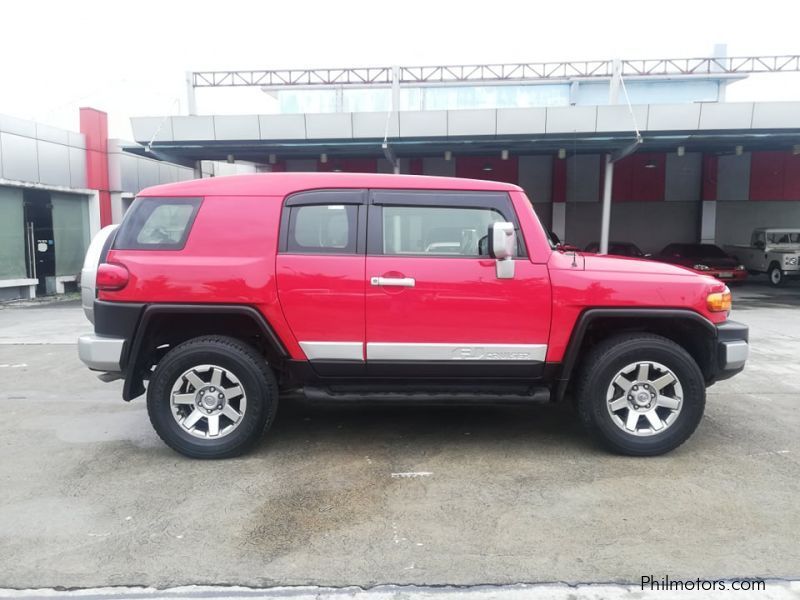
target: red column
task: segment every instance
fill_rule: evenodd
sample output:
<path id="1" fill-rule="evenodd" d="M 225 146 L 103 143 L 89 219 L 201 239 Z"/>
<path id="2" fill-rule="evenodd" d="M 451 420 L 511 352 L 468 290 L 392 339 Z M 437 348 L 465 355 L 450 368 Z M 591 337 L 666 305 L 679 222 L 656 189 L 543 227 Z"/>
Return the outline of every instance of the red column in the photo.
<path id="1" fill-rule="evenodd" d="M 704 201 L 713 201 L 717 200 L 718 168 L 718 157 L 713 154 L 704 154 L 702 166 L 702 195 L 701 199 Z"/>
<path id="2" fill-rule="evenodd" d="M 101 227 L 111 224 L 112 218 L 108 171 L 108 135 L 107 114 L 94 108 L 80 108 L 80 131 L 84 134 L 86 141 L 86 165 L 87 187 L 99 191 L 100 221 Z"/>
<path id="3" fill-rule="evenodd" d="M 560 159 L 554 156 L 552 165 L 553 163 L 551 190 L 551 198 L 553 203 L 562 203 L 566 201 L 567 175 L 567 166 L 566 159 Z"/>

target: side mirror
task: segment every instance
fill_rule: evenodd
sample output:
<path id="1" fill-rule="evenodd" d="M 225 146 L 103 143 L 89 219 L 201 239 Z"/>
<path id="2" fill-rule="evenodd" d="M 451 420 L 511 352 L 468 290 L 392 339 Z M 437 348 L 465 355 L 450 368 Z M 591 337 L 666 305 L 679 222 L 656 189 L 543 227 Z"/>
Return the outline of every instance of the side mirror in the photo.
<path id="1" fill-rule="evenodd" d="M 507 222 L 496 222 L 491 225 L 489 229 L 488 239 L 489 255 L 497 260 L 496 267 L 496 277 L 502 279 L 509 279 L 514 277 L 514 263 L 513 258 L 517 246 L 516 239 L 516 234 L 513 223 Z"/>
<path id="2" fill-rule="evenodd" d="M 757 240 L 754 245 L 755 248 L 763 250 L 765 247 L 765 242 L 761 240 Z"/>

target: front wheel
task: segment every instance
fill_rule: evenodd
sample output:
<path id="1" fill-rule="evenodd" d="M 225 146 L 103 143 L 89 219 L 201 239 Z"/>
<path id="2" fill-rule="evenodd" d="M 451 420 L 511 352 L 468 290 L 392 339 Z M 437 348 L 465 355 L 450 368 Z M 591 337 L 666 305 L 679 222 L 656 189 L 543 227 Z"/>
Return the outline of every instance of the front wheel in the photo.
<path id="1" fill-rule="evenodd" d="M 226 458 L 240 455 L 257 442 L 273 420 L 277 406 L 277 386 L 273 375 L 263 358 L 251 347 L 237 339 L 223 336 L 203 336 L 184 342 L 168 352 L 159 363 L 151 378 L 147 394 L 148 413 L 153 427 L 164 442 L 179 453 L 195 458 Z"/>
<path id="2" fill-rule="evenodd" d="M 778 264 L 773 262 L 768 272 L 769 280 L 770 284 L 774 287 L 778 287 L 782 286 L 785 282 L 785 277 Z"/>
<path id="3" fill-rule="evenodd" d="M 608 339 L 592 349 L 584 362 L 577 386 L 578 411 L 582 421 L 591 434 L 607 447 L 618 453 L 634 456 L 652 456 L 666 453 L 678 447 L 690 437 L 702 419 L 705 403 L 705 382 L 697 363 L 681 346 L 664 337 L 648 334 L 627 334 Z"/>

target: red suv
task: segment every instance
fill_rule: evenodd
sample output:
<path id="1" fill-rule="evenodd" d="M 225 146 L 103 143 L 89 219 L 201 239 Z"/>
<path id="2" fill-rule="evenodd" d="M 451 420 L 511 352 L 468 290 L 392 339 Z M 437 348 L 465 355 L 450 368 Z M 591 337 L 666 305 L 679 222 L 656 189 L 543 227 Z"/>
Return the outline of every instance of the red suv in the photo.
<path id="1" fill-rule="evenodd" d="M 729 320 L 730 293 L 723 283 L 669 264 L 559 251 L 552 245 L 521 188 L 505 183 L 415 176 L 327 173 L 278 173 L 215 178 L 153 187 L 140 193 L 118 229 L 106 228 L 91 243 L 82 277 L 84 307 L 96 331 L 79 339 L 80 358 L 106 380 L 124 377 L 123 399 L 132 400 L 146 392 L 152 426 L 169 446 L 190 457 L 208 458 L 235 456 L 253 445 L 274 419 L 280 393 L 301 389 L 310 400 L 349 402 L 433 403 L 574 401 L 583 424 L 612 450 L 633 455 L 656 455 L 677 447 L 690 436 L 703 416 L 706 386 L 742 371 L 748 354 L 748 327 Z"/>

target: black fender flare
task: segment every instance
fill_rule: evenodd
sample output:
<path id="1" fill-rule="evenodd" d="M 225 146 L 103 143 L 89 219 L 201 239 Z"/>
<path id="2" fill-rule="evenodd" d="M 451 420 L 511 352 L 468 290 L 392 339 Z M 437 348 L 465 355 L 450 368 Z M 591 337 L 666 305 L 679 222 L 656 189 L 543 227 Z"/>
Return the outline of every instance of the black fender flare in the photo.
<path id="1" fill-rule="evenodd" d="M 555 389 L 554 402 L 563 400 L 570 378 L 579 358 L 579 353 L 587 331 L 592 323 L 600 319 L 614 318 L 627 319 L 633 318 L 644 319 L 672 319 L 689 320 L 701 325 L 707 330 L 710 337 L 715 341 L 718 335 L 716 325 L 700 314 L 688 309 L 632 308 L 592 308 L 584 310 L 576 321 L 562 361 L 561 371 L 556 382 Z"/>
<path id="2" fill-rule="evenodd" d="M 252 319 L 257 325 L 260 332 L 282 359 L 288 358 L 289 354 L 284 345 L 261 312 L 248 305 L 186 304 L 148 304 L 142 311 L 132 339 L 125 349 L 124 383 L 122 396 L 125 401 L 130 401 L 144 393 L 144 378 L 142 372 L 142 348 L 147 335 L 150 323 L 154 317 L 166 314 L 219 315 L 242 315 Z"/>

